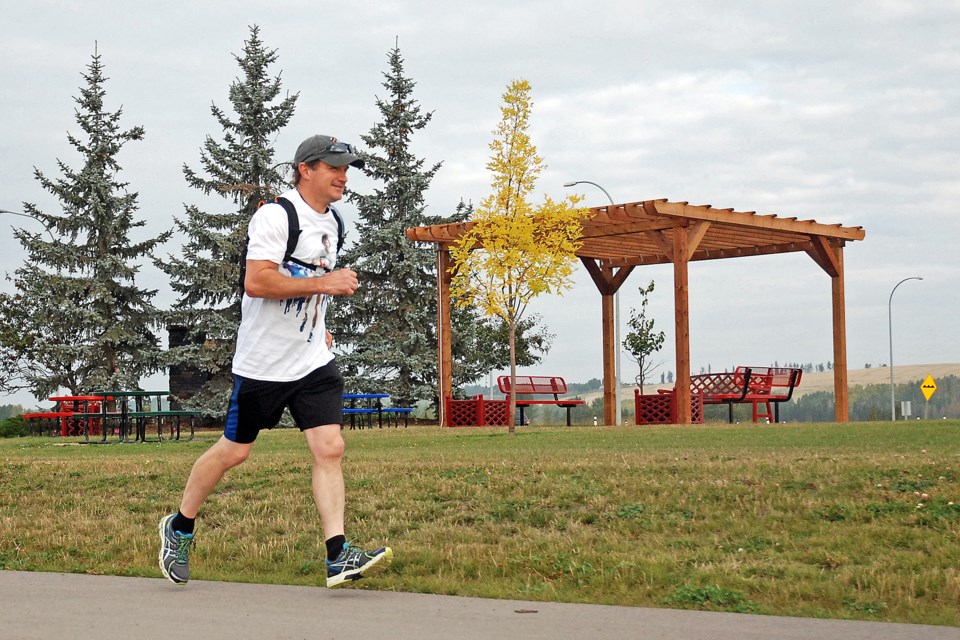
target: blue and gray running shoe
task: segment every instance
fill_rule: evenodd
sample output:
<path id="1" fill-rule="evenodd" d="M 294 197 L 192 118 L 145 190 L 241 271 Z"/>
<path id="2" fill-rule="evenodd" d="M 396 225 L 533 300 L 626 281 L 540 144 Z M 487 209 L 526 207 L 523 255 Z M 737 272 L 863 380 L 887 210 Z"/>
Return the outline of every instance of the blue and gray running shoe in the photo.
<path id="1" fill-rule="evenodd" d="M 173 530 L 171 524 L 177 514 L 172 514 L 163 518 L 159 524 L 159 531 L 161 542 L 159 557 L 159 565 L 164 576 L 177 585 L 185 585 L 189 579 L 189 553 L 193 538 L 193 534 L 186 534 Z"/>
<path id="2" fill-rule="evenodd" d="M 393 558 L 393 550 L 389 547 L 383 547 L 371 552 L 352 547 L 347 543 L 334 561 L 326 560 L 327 576 L 326 587 L 331 588 L 340 586 L 348 582 L 358 580 L 389 565 Z"/>

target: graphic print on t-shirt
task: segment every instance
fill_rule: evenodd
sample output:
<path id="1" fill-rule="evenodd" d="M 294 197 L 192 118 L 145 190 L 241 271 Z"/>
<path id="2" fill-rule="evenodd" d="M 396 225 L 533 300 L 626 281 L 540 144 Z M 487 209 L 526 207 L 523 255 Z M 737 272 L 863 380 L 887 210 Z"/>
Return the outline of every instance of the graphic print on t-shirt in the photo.
<path id="1" fill-rule="evenodd" d="M 284 301 L 283 311 L 284 315 L 293 313 L 296 318 L 303 317 L 299 329 L 301 333 L 305 332 L 309 321 L 309 332 L 307 336 L 307 342 L 312 342 L 319 319 L 324 316 L 329 296 L 325 294 L 319 294 L 306 297 L 291 298 Z M 311 268 L 294 262 L 284 262 L 281 267 L 290 277 L 317 277 L 329 272 L 335 260 L 335 255 L 332 250 L 329 234 L 324 234 L 322 238 L 323 251 Z"/>

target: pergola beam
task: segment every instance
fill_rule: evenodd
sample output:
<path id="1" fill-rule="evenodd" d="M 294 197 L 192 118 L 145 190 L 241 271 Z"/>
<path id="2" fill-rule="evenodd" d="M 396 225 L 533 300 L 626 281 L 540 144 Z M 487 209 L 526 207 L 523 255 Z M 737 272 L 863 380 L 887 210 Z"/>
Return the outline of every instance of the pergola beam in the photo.
<path id="1" fill-rule="evenodd" d="M 581 239 L 596 238 L 603 238 L 607 237 L 629 235 L 641 232 L 650 232 L 668 229 L 672 229 L 683 225 L 683 221 L 658 221 L 656 222 L 647 221 L 643 222 L 619 223 L 606 226 L 600 226 L 589 229 L 584 229 Z"/>
<path id="2" fill-rule="evenodd" d="M 826 273 L 832 277 L 836 277 L 842 273 L 842 266 L 839 262 L 833 247 L 829 241 L 823 238 L 814 236 L 811 239 L 810 247 L 806 250 L 813 259 Z"/>
<path id="3" fill-rule="evenodd" d="M 809 254 L 813 249 L 812 244 L 808 242 L 796 243 L 789 243 L 746 248 L 726 249 L 701 249 L 694 252 L 690 258 L 691 262 L 697 261 L 769 255 L 805 251 Z M 638 266 L 656 264 L 664 264 L 672 262 L 672 258 L 668 255 L 659 253 L 634 257 L 599 258 L 600 265 L 607 267 Z M 669 247 L 659 247 L 664 252 L 669 248 L 672 252 L 672 242 Z M 668 238 L 664 237 L 663 242 L 670 242 Z"/>
<path id="4" fill-rule="evenodd" d="M 789 232 L 811 234 L 850 240 L 863 240 L 864 231 L 858 227 L 844 227 L 840 224 L 826 225 L 810 220 L 801 221 L 794 218 L 784 218 L 773 215 L 758 215 L 754 212 L 738 212 L 731 209 L 715 209 L 710 205 L 690 205 L 684 202 L 653 201 L 653 205 L 658 215 L 679 217 L 689 220 L 701 220 L 748 227 L 771 228 Z"/>

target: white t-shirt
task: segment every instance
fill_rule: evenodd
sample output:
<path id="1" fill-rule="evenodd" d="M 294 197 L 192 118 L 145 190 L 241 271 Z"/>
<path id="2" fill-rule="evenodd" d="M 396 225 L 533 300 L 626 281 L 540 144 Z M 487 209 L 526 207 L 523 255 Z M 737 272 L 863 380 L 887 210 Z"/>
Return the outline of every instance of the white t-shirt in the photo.
<path id="1" fill-rule="evenodd" d="M 244 293 L 242 299 L 242 312 L 232 370 L 234 374 L 253 379 L 269 381 L 291 381 L 301 379 L 312 371 L 329 363 L 334 357 L 326 345 L 325 312 L 329 296 L 317 294 L 312 296 L 282 300 L 250 297 Z M 318 267 L 314 271 L 292 262 L 282 264 L 286 249 L 289 227 L 286 212 L 279 203 L 266 203 L 252 216 L 249 226 L 247 260 L 267 260 L 277 263 L 280 273 L 292 277 L 319 277 L 335 267 L 338 227 L 332 212 L 316 212 L 302 198 L 297 190 L 293 189 L 282 195 L 295 205 L 302 230 L 293 257 L 300 261 Z"/>

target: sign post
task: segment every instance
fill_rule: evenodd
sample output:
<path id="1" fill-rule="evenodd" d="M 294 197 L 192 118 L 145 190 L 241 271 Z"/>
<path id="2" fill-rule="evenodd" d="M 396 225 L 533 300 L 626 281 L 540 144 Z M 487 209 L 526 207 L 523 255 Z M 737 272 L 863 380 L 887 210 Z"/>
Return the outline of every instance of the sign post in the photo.
<path id="1" fill-rule="evenodd" d="M 921 385 L 921 390 L 926 400 L 924 415 L 924 419 L 928 419 L 929 405 L 929 400 L 935 392 L 937 388 L 937 386 L 931 375 L 928 375 Z"/>

